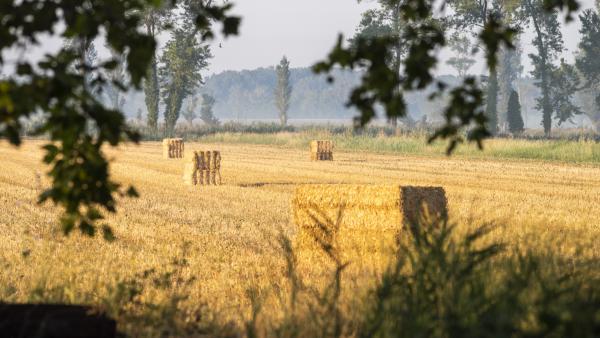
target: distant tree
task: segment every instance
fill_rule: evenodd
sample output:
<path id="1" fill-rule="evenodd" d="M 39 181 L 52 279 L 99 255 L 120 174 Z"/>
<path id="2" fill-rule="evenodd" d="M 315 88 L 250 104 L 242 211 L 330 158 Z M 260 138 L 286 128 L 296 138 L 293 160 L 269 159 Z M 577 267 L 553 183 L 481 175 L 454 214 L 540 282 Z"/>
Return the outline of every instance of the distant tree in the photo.
<path id="1" fill-rule="evenodd" d="M 517 134 L 521 133 L 524 129 L 524 122 L 522 116 L 520 103 L 518 93 L 514 90 L 512 90 L 509 97 L 507 115 L 509 130 L 512 134 Z"/>
<path id="2" fill-rule="evenodd" d="M 397 0 L 393 1 L 387 0 L 378 0 L 378 7 L 370 9 L 364 12 L 354 35 L 349 41 L 353 48 L 357 48 L 359 41 L 364 39 L 387 38 L 392 42 L 392 48 L 385 61 L 396 74 L 400 75 L 404 56 L 407 51 L 405 41 L 405 34 L 407 30 L 406 22 L 402 17 L 401 7 L 409 2 L 405 0 Z M 397 126 L 398 118 L 407 118 L 404 122 L 409 124 L 411 120 L 406 112 L 400 110 L 395 112 L 388 112 L 394 114 L 387 117 L 392 126 Z M 393 90 L 401 91 L 400 85 Z M 358 0 L 359 3 L 366 0 Z"/>
<path id="3" fill-rule="evenodd" d="M 192 96 L 188 101 L 186 108 L 183 113 L 183 116 L 190 126 L 192 126 L 193 122 L 193 120 L 197 117 L 196 114 L 196 109 L 198 105 L 199 100 L 197 96 Z"/>
<path id="4" fill-rule="evenodd" d="M 279 64 L 276 68 L 277 80 L 277 84 L 275 92 L 275 104 L 279 112 L 279 116 L 281 125 L 284 126 L 287 124 L 288 118 L 288 112 L 290 104 L 291 95 L 292 91 L 292 87 L 290 83 L 290 68 L 289 70 L 290 63 L 284 55 Z"/>
<path id="5" fill-rule="evenodd" d="M 459 30 L 474 30 L 484 29 L 495 22 L 506 21 L 509 15 L 519 4 L 519 0 L 449 0 L 447 2 L 454 11 L 454 14 L 450 20 L 454 27 Z M 485 115 L 487 118 L 486 126 L 489 134 L 493 135 L 497 133 L 498 127 L 498 99 L 499 91 L 497 62 L 495 59 L 493 63 L 488 62 L 489 68 L 489 75 L 487 83 Z M 489 47 L 485 52 L 490 53 Z"/>
<path id="6" fill-rule="evenodd" d="M 201 114 L 200 119 L 206 124 L 211 126 L 218 125 L 219 121 L 214 115 L 213 111 L 213 107 L 215 102 L 215 98 L 208 94 L 203 94 L 202 97 Z"/>
<path id="7" fill-rule="evenodd" d="M 585 102 L 587 108 L 585 112 L 593 123 L 595 127 L 596 131 L 600 133 L 600 17 L 598 8 L 595 10 L 586 10 L 579 16 L 581 23 L 580 33 L 582 37 L 579 46 L 579 52 L 576 61 L 576 66 L 584 80 L 583 88 L 580 94 Z"/>
<path id="8" fill-rule="evenodd" d="M 150 128 L 156 130 L 158 125 L 159 111 L 160 94 L 158 66 L 156 51 L 153 51 L 152 58 L 149 63 L 146 76 L 144 80 L 144 86 L 145 102 L 148 113 L 147 116 L 147 123 Z M 170 21 L 171 13 L 171 8 L 163 4 L 158 6 L 147 6 L 142 14 L 142 23 L 146 30 L 147 35 L 155 39 Z"/>
<path id="9" fill-rule="evenodd" d="M 497 108 L 498 112 L 498 124 L 501 132 L 504 131 L 508 123 L 507 117 L 506 113 L 508 109 L 508 102 L 513 89 L 517 86 L 517 82 L 521 77 L 523 70 L 521 59 L 522 51 L 519 45 L 518 39 L 515 39 L 515 49 L 501 48 L 499 59 L 498 82 L 499 87 Z"/>
<path id="10" fill-rule="evenodd" d="M 162 92 L 162 96 L 165 106 L 165 126 L 167 135 L 172 136 L 184 101 L 202 81 L 201 70 L 208 66 L 208 60 L 211 56 L 210 50 L 208 45 L 201 45 L 191 27 L 184 27 L 175 30 L 171 39 L 166 45 L 165 50 L 162 56 L 162 66 L 160 69 L 160 81 Z"/>
<path id="11" fill-rule="evenodd" d="M 98 87 L 93 85 L 93 80 L 96 75 L 93 70 L 96 65 L 97 67 L 98 54 L 93 41 L 89 39 L 81 38 L 72 38 L 70 39 L 66 39 L 63 46 L 64 49 L 71 51 L 80 55 L 79 59 L 72 63 L 71 67 L 73 71 L 83 76 L 85 86 L 96 98 L 100 97 Z"/>
<path id="12" fill-rule="evenodd" d="M 491 135 L 495 135 L 498 130 L 498 116 L 497 111 L 498 89 L 497 71 L 491 71 L 487 83 L 487 90 L 486 101 L 485 114 L 487 118 L 486 126 Z"/>
<path id="13" fill-rule="evenodd" d="M 466 35 L 462 34 L 455 34 L 449 39 L 448 44 L 455 55 L 449 59 L 446 63 L 454 68 L 457 72 L 460 77 L 466 76 L 468 71 L 476 62 L 472 56 L 475 48 L 475 46 Z"/>
<path id="14" fill-rule="evenodd" d="M 553 108 L 552 99 L 552 75 L 556 68 L 554 61 L 563 50 L 563 40 L 556 10 L 550 11 L 545 10 L 544 4 L 543 0 L 524 0 L 524 14 L 532 24 L 534 29 L 534 35 L 533 45 L 537 49 L 537 53 L 528 54 L 534 67 L 532 74 L 534 78 L 538 81 L 537 84 L 541 91 L 541 97 L 538 98 L 536 108 L 542 111 L 542 123 L 546 136 L 550 135 L 552 127 Z"/>
<path id="15" fill-rule="evenodd" d="M 125 93 L 122 89 L 127 87 L 126 79 L 127 75 L 126 59 L 126 55 L 121 55 L 109 46 L 105 46 L 109 49 L 112 58 L 116 61 L 116 66 L 107 72 L 108 83 L 104 88 L 105 95 L 107 96 L 109 102 L 109 106 L 114 109 L 121 110 L 125 103 Z"/>
<path id="16" fill-rule="evenodd" d="M 567 121 L 572 122 L 572 117 L 583 113 L 578 105 L 574 104 L 574 96 L 580 88 L 580 84 L 579 75 L 575 66 L 567 63 L 562 59 L 559 67 L 555 69 L 551 75 L 551 97 L 550 101 L 552 109 L 554 113 L 554 117 L 558 122 L 559 125 Z"/>

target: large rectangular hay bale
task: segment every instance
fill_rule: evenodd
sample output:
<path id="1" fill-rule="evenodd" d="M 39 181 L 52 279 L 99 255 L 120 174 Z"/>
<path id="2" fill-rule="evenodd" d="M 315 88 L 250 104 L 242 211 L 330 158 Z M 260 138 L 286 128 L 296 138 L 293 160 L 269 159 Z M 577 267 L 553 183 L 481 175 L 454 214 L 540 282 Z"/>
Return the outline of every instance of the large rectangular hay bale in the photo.
<path id="1" fill-rule="evenodd" d="M 356 260 L 369 255 L 388 256 L 396 251 L 398 234 L 404 226 L 416 224 L 423 215 L 422 205 L 426 206 L 432 218 L 447 218 L 447 201 L 443 187 L 418 187 L 394 185 L 351 185 L 317 184 L 315 185 L 302 185 L 297 188 L 292 201 L 293 219 L 298 228 L 296 245 L 299 250 L 321 250 L 323 245 L 335 247 L 344 260 Z"/>

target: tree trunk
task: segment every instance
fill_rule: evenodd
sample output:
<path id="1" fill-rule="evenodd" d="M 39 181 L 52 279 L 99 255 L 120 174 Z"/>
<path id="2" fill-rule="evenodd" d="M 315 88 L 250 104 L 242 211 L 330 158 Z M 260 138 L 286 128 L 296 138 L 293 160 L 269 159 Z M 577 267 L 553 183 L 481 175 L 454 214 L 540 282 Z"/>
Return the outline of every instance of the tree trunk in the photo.
<path id="1" fill-rule="evenodd" d="M 492 68 L 494 69 L 490 69 L 490 74 L 487 91 L 486 114 L 488 119 L 487 126 L 488 130 L 492 136 L 496 135 L 498 130 L 497 102 L 498 94 L 498 87 L 497 68 Z"/>
<path id="2" fill-rule="evenodd" d="M 548 49 L 542 37 L 543 35 L 537 19 L 535 15 L 531 15 L 533 24 L 537 35 L 538 52 L 542 62 L 540 75 L 541 77 L 542 103 L 542 114 L 543 112 L 542 123 L 544 130 L 545 136 L 549 137 L 551 135 L 552 121 L 552 107 L 550 101 L 550 85 L 548 79 L 549 66 L 548 63 Z M 529 11 L 533 13 L 533 6 L 530 1 L 528 1 Z"/>
<path id="3" fill-rule="evenodd" d="M 394 28 L 396 35 L 395 58 L 394 63 L 394 67 L 396 74 L 400 75 L 402 59 L 402 42 L 401 33 L 400 23 L 401 25 L 400 11 L 402 2 L 398 1 L 393 13 L 394 23 Z M 389 122 L 394 129 L 398 129 L 398 117 L 389 117 Z M 401 92 L 401 84 L 399 84 L 396 90 Z"/>
<path id="4" fill-rule="evenodd" d="M 147 124 L 152 130 L 156 131 L 158 123 L 159 107 L 160 91 L 158 81 L 158 68 L 156 55 L 154 55 L 150 63 L 148 71 L 148 75 L 145 80 L 144 87 L 145 101 L 147 109 Z M 155 37 L 155 24 L 151 21 L 146 23 L 148 35 Z"/>

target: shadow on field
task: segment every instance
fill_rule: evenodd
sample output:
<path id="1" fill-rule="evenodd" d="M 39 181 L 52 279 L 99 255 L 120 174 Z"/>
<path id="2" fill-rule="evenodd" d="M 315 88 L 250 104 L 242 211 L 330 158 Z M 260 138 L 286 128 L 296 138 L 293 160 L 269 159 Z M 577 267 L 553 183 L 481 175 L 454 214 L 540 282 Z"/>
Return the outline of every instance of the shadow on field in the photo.
<path id="1" fill-rule="evenodd" d="M 93 338 L 109 338 L 116 337 L 116 322 L 102 314 L 96 313 L 89 307 L 82 306 L 55 304 L 12 304 L 0 303 L 0 332 L 3 337 L 31 337 L 54 338 L 84 337 Z"/>
<path id="2" fill-rule="evenodd" d="M 346 183 L 334 182 L 256 182 L 254 183 L 242 183 L 237 185 L 238 187 L 247 188 L 258 188 L 268 186 L 286 186 L 299 185 L 322 184 L 344 184 Z"/>

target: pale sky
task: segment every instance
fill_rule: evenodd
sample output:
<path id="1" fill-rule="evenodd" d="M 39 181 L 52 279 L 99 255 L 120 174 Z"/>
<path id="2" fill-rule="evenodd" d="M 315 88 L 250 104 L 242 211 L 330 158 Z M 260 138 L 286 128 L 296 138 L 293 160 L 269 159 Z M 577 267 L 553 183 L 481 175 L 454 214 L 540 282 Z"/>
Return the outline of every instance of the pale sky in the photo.
<path id="1" fill-rule="evenodd" d="M 229 70 L 238 70 L 272 66 L 278 62 L 284 54 L 289 58 L 293 67 L 307 67 L 324 58 L 335 44 L 339 33 L 343 33 L 346 38 L 352 35 L 360 20 L 361 12 L 375 5 L 375 1 L 369 1 L 359 4 L 354 0 L 230 0 L 235 4 L 234 13 L 242 16 L 241 35 L 224 41 L 218 40 L 213 49 L 214 58 L 212 59 L 209 74 Z M 578 45 L 578 22 L 572 22 L 563 28 L 563 32 L 566 50 L 563 57 L 572 62 L 572 55 Z M 523 62 L 527 73 L 531 68 L 527 54 L 533 52 L 530 45 L 533 35 L 526 33 L 523 38 L 524 46 Z M 454 70 L 441 61 L 437 74 L 455 74 Z M 485 68 L 481 61 L 471 69 L 471 73 L 483 73 Z M 593 7 L 593 0 L 581 0 L 583 9 Z M 443 60 L 449 54 L 445 51 L 440 54 Z M 222 48 L 218 47 L 218 42 L 222 42 Z"/>
<path id="2" fill-rule="evenodd" d="M 361 13 L 368 8 L 370 4 L 357 4 L 356 0 L 231 0 L 235 4 L 234 13 L 242 16 L 241 35 L 237 37 L 230 38 L 222 43 L 222 48 L 213 48 L 214 58 L 211 62 L 211 72 L 220 72 L 224 70 L 232 70 L 251 69 L 270 66 L 278 62 L 285 53 L 291 61 L 293 67 L 304 66 L 309 66 L 324 58 L 337 41 L 338 34 L 343 32 L 345 36 L 352 35 L 360 20 Z"/>
<path id="3" fill-rule="evenodd" d="M 239 70 L 273 66 L 285 55 L 290 59 L 292 67 L 308 67 L 325 58 L 336 42 L 339 33 L 343 33 L 346 39 L 353 34 L 363 11 L 376 5 L 376 0 L 367 0 L 359 4 L 354 0 L 229 0 L 235 5 L 233 13 L 242 16 L 241 35 L 223 40 L 219 38 L 214 42 L 212 50 L 214 57 L 210 62 L 210 68 L 203 73 L 206 75 L 221 72 L 225 70 Z M 41 46 L 28 50 L 25 55 L 8 51 L 3 52 L 7 62 L 1 72 L 5 72 L 11 68 L 12 63 L 23 57 L 35 59 L 48 52 L 52 53 L 59 49 L 62 43 L 59 38 L 46 36 Z M 577 20 L 563 27 L 563 34 L 566 50 L 563 55 L 569 62 L 573 62 L 573 55 L 579 41 L 579 24 Z M 531 46 L 532 32 L 529 28 L 522 38 L 524 45 L 523 64 L 527 75 L 531 69 L 528 54 L 535 51 Z M 450 55 L 448 51 L 441 51 L 440 61 L 436 74 L 455 74 L 454 70 L 444 62 Z M 470 69 L 470 73 L 477 74 L 485 73 L 486 68 L 482 61 L 478 63 Z M 594 0 L 580 0 L 583 9 L 593 7 Z M 101 55 L 106 53 L 100 42 L 96 46 Z M 166 40 L 169 36 L 164 36 L 159 40 Z"/>

